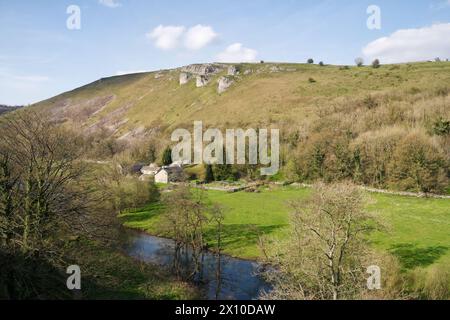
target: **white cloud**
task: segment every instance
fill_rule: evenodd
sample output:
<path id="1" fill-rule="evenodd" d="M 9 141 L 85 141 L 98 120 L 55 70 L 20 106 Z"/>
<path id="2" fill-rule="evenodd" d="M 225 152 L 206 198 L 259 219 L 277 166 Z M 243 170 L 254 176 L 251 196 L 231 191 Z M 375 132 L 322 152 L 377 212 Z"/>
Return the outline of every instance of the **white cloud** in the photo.
<path id="1" fill-rule="evenodd" d="M 118 0 L 99 0 L 99 2 L 100 4 L 110 8 L 116 8 L 121 6 L 121 3 L 118 2 Z"/>
<path id="2" fill-rule="evenodd" d="M 367 58 L 372 59 L 378 58 L 383 63 L 395 63 L 421 61 L 434 59 L 436 57 L 449 58 L 450 54 L 450 23 L 444 23 L 416 29 L 405 29 L 399 30 L 387 37 L 380 38 L 370 43 L 363 48 L 363 53 Z"/>
<path id="3" fill-rule="evenodd" d="M 168 50 L 173 49 L 179 46 L 179 43 L 185 31 L 185 26 L 166 26 L 160 25 L 155 28 L 152 32 L 147 34 L 147 37 L 155 41 L 155 46 L 163 50 Z"/>
<path id="4" fill-rule="evenodd" d="M 209 26 L 204 26 L 200 24 L 190 28 L 187 32 L 185 36 L 185 40 L 184 42 L 187 49 L 194 50 L 198 50 L 210 44 L 213 40 L 217 38 L 218 34 L 214 32 L 213 28 Z"/>
<path id="5" fill-rule="evenodd" d="M 229 46 L 222 52 L 217 55 L 217 61 L 220 62 L 252 62 L 256 61 L 258 53 L 256 50 L 244 47 L 241 43 L 236 43 Z"/>
<path id="6" fill-rule="evenodd" d="M 168 26 L 160 25 L 147 34 L 148 38 L 154 41 L 156 47 L 163 50 L 169 50 L 184 46 L 184 48 L 191 50 L 198 50 L 208 45 L 216 39 L 219 35 L 209 26 L 204 26 L 200 24 L 188 29 L 184 26 Z"/>

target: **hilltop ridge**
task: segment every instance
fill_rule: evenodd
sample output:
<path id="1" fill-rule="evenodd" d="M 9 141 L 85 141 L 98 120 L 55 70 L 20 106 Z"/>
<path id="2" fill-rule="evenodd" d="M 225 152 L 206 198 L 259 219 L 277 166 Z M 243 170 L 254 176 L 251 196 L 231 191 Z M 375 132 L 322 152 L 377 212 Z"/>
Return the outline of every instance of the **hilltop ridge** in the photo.
<path id="1" fill-rule="evenodd" d="M 265 63 L 261 64 L 200 64 L 174 69 L 104 78 L 87 85 L 36 104 L 34 107 L 50 110 L 56 120 L 81 127 L 86 133 L 102 129 L 110 131 L 115 138 L 125 138 L 133 136 L 141 136 L 158 128 L 166 128 L 189 124 L 196 120 L 201 120 L 208 124 L 217 126 L 234 125 L 274 124 L 283 125 L 291 123 L 300 124 L 305 121 L 317 117 L 318 110 L 327 106 L 333 106 L 345 100 L 358 100 L 370 95 L 398 91 L 407 91 L 414 87 L 420 91 L 434 90 L 436 86 L 450 86 L 450 63 L 424 63 L 384 66 L 378 69 L 367 67 L 356 67 L 322 66 L 306 64 Z M 220 81 L 226 82 L 224 90 L 219 90 Z M 186 75 L 186 82 L 179 82 Z"/>

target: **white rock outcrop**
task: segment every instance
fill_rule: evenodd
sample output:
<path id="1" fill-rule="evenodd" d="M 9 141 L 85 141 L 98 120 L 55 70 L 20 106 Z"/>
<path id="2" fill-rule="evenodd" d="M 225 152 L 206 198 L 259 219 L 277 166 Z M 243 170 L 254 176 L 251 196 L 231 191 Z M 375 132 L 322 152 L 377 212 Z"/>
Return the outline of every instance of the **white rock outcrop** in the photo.
<path id="1" fill-rule="evenodd" d="M 228 69 L 228 75 L 230 76 L 234 76 L 238 74 L 238 70 L 236 66 L 232 65 L 233 66 L 229 66 Z"/>
<path id="2" fill-rule="evenodd" d="M 216 74 L 220 72 L 224 69 L 224 66 L 219 64 L 192 64 L 194 65 L 189 65 L 181 68 L 180 79 L 180 85 L 183 85 L 189 82 L 191 78 L 196 77 L 196 83 L 197 87 L 202 87 L 206 85 L 210 80 L 212 75 Z"/>
<path id="3" fill-rule="evenodd" d="M 220 94 L 226 91 L 234 82 L 233 78 L 229 77 L 221 77 L 218 81 L 218 90 L 217 90 L 219 94 Z"/>
<path id="4" fill-rule="evenodd" d="M 210 81 L 210 77 L 205 75 L 198 75 L 196 78 L 196 87 L 203 87 L 207 85 Z"/>
<path id="5" fill-rule="evenodd" d="M 197 75 L 208 75 L 217 73 L 223 70 L 223 68 L 221 65 L 213 64 L 192 64 L 194 65 L 190 65 L 183 67 L 182 67 L 181 71 L 183 72 L 192 74 Z"/>
<path id="6" fill-rule="evenodd" d="M 184 72 L 180 73 L 180 75 L 179 81 L 180 85 L 182 85 L 187 84 L 192 77 L 192 75 L 188 73 Z"/>

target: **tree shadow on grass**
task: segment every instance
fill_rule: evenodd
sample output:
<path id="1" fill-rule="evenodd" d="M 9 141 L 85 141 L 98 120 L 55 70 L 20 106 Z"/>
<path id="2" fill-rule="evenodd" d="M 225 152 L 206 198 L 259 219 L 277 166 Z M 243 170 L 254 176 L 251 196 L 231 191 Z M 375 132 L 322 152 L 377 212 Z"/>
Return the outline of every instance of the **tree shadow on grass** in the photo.
<path id="1" fill-rule="evenodd" d="M 128 212 L 121 214 L 120 217 L 124 223 L 129 223 L 141 222 L 146 221 L 152 219 L 158 216 L 164 212 L 164 206 L 160 203 L 152 203 L 154 204 L 150 204 L 145 207 L 141 209 Z"/>
<path id="2" fill-rule="evenodd" d="M 389 251 L 398 258 L 403 268 L 408 269 L 412 269 L 416 267 L 424 267 L 428 266 L 432 264 L 436 261 L 448 251 L 448 247 L 442 246 L 416 247 L 418 246 L 414 244 L 399 244 L 391 246 Z"/>
<path id="3" fill-rule="evenodd" d="M 255 245 L 257 242 L 259 237 L 263 235 L 267 235 L 281 228 L 283 228 L 287 225 L 281 225 L 259 226 L 251 224 L 231 224 L 227 225 L 223 225 L 222 230 L 222 237 L 221 241 L 223 246 L 229 249 L 236 249 L 251 245 Z M 205 236 L 208 241 L 215 242 L 217 235 L 217 231 L 215 227 L 207 229 Z"/>

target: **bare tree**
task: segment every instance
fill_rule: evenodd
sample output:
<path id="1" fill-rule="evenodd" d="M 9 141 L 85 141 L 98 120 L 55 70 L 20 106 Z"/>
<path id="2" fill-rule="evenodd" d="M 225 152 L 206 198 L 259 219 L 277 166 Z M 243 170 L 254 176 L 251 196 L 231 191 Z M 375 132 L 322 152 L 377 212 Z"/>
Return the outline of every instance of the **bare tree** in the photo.
<path id="1" fill-rule="evenodd" d="M 204 239 L 204 226 L 208 221 L 206 214 L 207 208 L 205 201 L 205 195 L 203 190 L 191 190 L 187 185 L 180 185 L 174 191 L 169 194 L 164 194 L 163 201 L 167 209 L 163 217 L 163 230 L 176 240 L 177 248 L 185 247 L 185 252 L 191 249 L 194 269 L 189 273 L 189 279 L 198 274 L 200 266 L 200 258 L 205 246 Z"/>
<path id="2" fill-rule="evenodd" d="M 290 237 L 286 243 L 278 243 L 272 255 L 272 260 L 280 271 L 267 273 L 268 278 L 274 285 L 274 290 L 269 296 L 273 298 L 290 299 L 332 299 L 355 298 L 360 294 L 365 281 L 364 272 L 364 261 L 368 251 L 364 237 L 373 227 L 370 216 L 363 211 L 363 196 L 359 188 L 347 183 L 341 183 L 328 186 L 321 184 L 315 186 L 313 195 L 309 202 L 297 201 L 290 204 L 293 210 L 291 217 L 292 232 Z"/>
<path id="3" fill-rule="evenodd" d="M 38 295 L 36 280 L 23 280 L 32 275 L 21 271 L 12 261 L 23 261 L 22 266 L 47 265 L 46 269 L 55 268 L 62 262 L 64 238 L 86 226 L 84 217 L 91 202 L 89 197 L 91 190 L 84 179 L 85 165 L 79 160 L 80 150 L 74 134 L 52 124 L 46 114 L 38 114 L 31 110 L 22 110 L 10 114 L 0 119 L 0 192 L 0 248 L 1 254 L 11 257 L 11 263 L 2 265 L 10 274 L 0 286 L 8 297 L 26 297 Z"/>

